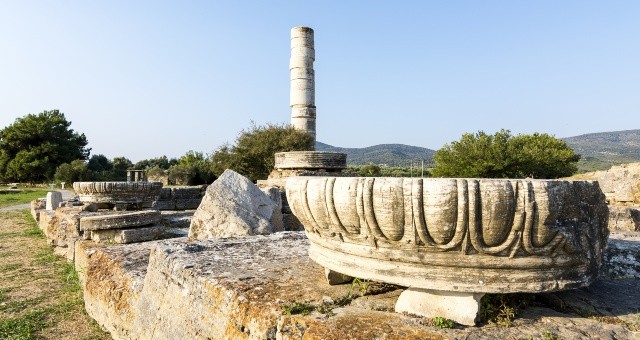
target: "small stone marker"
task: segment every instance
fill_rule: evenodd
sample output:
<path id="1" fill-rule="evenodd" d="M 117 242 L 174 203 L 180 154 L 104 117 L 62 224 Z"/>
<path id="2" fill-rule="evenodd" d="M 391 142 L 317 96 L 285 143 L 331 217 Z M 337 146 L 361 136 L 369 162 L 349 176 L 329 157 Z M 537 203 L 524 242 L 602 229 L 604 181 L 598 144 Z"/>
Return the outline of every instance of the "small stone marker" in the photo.
<path id="1" fill-rule="evenodd" d="M 54 210 L 59 206 L 62 201 L 62 196 L 61 192 L 57 191 L 51 191 L 47 193 L 46 204 L 46 210 Z"/>

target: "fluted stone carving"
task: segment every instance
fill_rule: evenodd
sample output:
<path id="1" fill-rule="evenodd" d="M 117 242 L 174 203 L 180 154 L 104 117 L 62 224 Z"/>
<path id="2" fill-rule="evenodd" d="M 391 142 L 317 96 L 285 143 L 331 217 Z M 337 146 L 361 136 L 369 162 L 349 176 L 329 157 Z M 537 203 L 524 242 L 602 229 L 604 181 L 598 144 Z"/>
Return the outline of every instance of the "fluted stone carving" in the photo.
<path id="1" fill-rule="evenodd" d="M 603 195 L 596 182 L 552 180 L 364 178 L 330 177 L 294 177 L 287 180 L 287 197 L 292 211 L 302 223 L 311 242 L 310 257 L 327 268 L 347 275 L 425 289 L 480 293 L 553 291 L 588 285 L 596 278 L 607 238 L 607 209 Z"/>
<path id="2" fill-rule="evenodd" d="M 291 151 L 289 152 L 283 152 L 275 153 L 275 169 L 279 169 L 283 170 L 288 169 L 307 169 L 311 170 L 316 169 L 342 169 L 346 168 L 346 154 L 333 152 L 307 151 Z"/>
<path id="3" fill-rule="evenodd" d="M 160 182 L 73 182 L 73 188 L 81 202 L 103 203 L 122 204 L 150 204 L 157 199 L 160 195 L 163 184 Z"/>

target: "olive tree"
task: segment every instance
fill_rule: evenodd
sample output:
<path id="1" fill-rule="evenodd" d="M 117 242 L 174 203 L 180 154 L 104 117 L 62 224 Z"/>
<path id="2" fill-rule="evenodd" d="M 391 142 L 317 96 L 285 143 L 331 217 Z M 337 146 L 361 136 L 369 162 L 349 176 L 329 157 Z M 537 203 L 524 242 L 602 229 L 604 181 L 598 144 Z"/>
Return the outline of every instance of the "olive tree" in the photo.
<path id="1" fill-rule="evenodd" d="M 466 133 L 459 140 L 446 145 L 435 153 L 434 158 L 435 166 L 431 172 L 434 177 L 499 178 L 523 178 L 527 177 L 544 178 L 556 178 L 569 176 L 577 172 L 577 163 L 580 158 L 565 142 L 547 134 L 534 133 L 530 135 L 524 134 L 512 136 L 509 130 L 502 129 L 493 135 L 486 134 L 482 130 L 474 134 Z"/>

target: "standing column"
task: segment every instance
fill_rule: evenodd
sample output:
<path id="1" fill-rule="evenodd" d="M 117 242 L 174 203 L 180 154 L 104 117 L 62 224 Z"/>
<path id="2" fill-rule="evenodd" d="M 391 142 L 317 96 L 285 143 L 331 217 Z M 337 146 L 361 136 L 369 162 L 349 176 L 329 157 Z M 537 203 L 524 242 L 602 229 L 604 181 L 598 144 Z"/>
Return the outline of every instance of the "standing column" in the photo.
<path id="1" fill-rule="evenodd" d="M 313 136 L 315 142 L 316 132 L 315 85 L 313 63 L 315 59 L 314 40 L 314 30 L 308 27 L 294 27 L 291 31 L 290 83 L 290 92 L 291 124 L 294 128 L 308 132 Z"/>

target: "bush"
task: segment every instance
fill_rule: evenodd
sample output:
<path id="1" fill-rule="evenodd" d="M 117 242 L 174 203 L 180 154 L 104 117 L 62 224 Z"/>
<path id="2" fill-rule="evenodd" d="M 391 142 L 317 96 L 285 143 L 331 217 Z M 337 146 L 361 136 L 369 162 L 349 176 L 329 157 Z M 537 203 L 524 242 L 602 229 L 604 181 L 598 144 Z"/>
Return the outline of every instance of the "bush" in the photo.
<path id="1" fill-rule="evenodd" d="M 489 135 L 481 131 L 475 134 L 464 134 L 460 140 L 446 145 L 435 153 L 434 158 L 435 166 L 432 171 L 432 175 L 436 177 L 493 178 L 523 178 L 527 177 L 542 178 L 556 178 L 570 176 L 577 171 L 577 163 L 580 158 L 565 142 L 547 134 L 540 134 L 511 136 L 509 131 L 504 129 L 493 135 Z"/>
<path id="2" fill-rule="evenodd" d="M 264 126 L 256 126 L 253 122 L 249 129 L 241 131 L 236 140 L 234 146 L 224 145 L 214 152 L 212 159 L 212 171 L 217 176 L 221 175 L 224 170 L 231 169 L 249 178 L 254 182 L 260 179 L 265 179 L 273 169 L 275 161 L 273 156 L 277 152 L 299 151 L 312 150 L 314 146 L 314 139 L 312 135 L 289 126 L 268 124 Z"/>

